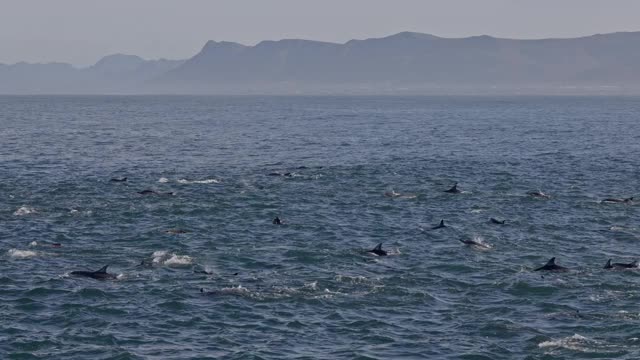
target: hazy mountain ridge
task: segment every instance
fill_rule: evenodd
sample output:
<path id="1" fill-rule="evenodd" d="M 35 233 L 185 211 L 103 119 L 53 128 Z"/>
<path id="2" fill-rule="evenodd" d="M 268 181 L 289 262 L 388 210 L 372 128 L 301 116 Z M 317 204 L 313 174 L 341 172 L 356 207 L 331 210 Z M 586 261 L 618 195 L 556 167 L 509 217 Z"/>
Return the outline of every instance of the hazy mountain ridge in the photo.
<path id="1" fill-rule="evenodd" d="M 131 55 L 116 54 L 104 57 L 95 64 L 85 68 L 77 68 L 67 63 L 27 63 L 23 62 L 11 65 L 0 64 L 0 94 L 94 94 L 117 93 L 136 93 L 141 89 L 140 85 L 164 74 L 170 70 L 182 64 L 185 60 L 145 60 L 137 56 Z"/>
<path id="2" fill-rule="evenodd" d="M 231 42 L 208 41 L 199 53 L 186 61 L 146 60 L 130 55 L 112 55 L 85 69 L 77 69 L 65 64 L 16 65 L 0 66 L 0 92 L 37 93 L 44 90 L 56 93 L 73 92 L 49 83 L 55 81 L 81 93 L 212 93 L 216 94 L 269 93 L 431 93 L 535 92 L 640 93 L 640 32 L 607 34 L 568 39 L 517 40 L 480 36 L 461 38 L 443 38 L 427 34 L 405 32 L 382 38 L 351 40 L 343 44 L 306 40 L 288 39 L 276 41 L 262 41 L 253 47 Z"/>

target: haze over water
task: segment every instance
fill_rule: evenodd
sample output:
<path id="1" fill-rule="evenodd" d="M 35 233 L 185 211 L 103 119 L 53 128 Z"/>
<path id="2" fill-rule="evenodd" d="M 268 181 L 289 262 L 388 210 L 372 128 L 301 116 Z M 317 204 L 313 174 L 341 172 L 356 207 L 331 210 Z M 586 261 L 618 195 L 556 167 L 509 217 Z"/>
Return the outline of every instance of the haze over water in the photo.
<path id="1" fill-rule="evenodd" d="M 640 97 L 384 97 L 9 97 L 0 98 L 0 357 L 14 359 L 419 359 L 488 359 L 637 358 L 640 354 L 639 270 L 603 271 L 607 259 L 625 263 L 639 258 L 640 210 L 638 204 L 600 204 L 602 198 L 638 196 L 640 169 Z M 107 264 L 118 280 L 104 281 L 69 276 L 73 270 L 96 270 Z M 559 274 L 532 272 L 552 257 L 572 271 Z M 365 252 L 381 242 L 391 256 L 378 257 Z M 465 246 L 458 239 L 475 239 L 489 245 L 487 250 Z M 136 193 L 146 189 L 177 193 L 173 196 L 143 196 Z M 538 200 L 525 194 L 538 189 L 552 196 Z M 443 193 L 456 181 L 463 194 Z M 489 217 L 507 220 L 504 226 L 489 223 Z M 449 228 L 430 230 L 443 218 Z M 188 229 L 186 234 L 167 234 L 168 229 Z M 286 223 L 280 227 L 270 222 L 276 215 Z M 129 177 L 126 183 L 109 182 L 113 177 Z"/>

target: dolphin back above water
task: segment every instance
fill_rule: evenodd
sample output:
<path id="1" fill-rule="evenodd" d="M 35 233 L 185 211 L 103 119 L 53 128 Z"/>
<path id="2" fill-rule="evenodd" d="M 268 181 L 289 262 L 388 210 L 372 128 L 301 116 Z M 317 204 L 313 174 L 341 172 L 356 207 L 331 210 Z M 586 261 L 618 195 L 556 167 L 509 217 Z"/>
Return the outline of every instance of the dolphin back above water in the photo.
<path id="1" fill-rule="evenodd" d="M 138 194 L 143 195 L 160 195 L 173 196 L 176 194 L 173 192 L 169 192 L 163 193 L 157 192 L 153 190 L 147 189 L 137 192 Z"/>
<path id="2" fill-rule="evenodd" d="M 565 267 L 555 264 L 555 257 L 553 257 L 543 266 L 536 269 L 533 271 L 568 271 L 569 269 Z"/>
<path id="3" fill-rule="evenodd" d="M 447 227 L 444 222 L 444 219 L 442 219 L 440 223 L 436 226 L 432 227 L 432 230 L 441 229 L 441 228 L 445 228 Z"/>
<path id="4" fill-rule="evenodd" d="M 551 196 L 539 190 L 535 190 L 537 191 L 533 191 L 527 192 L 527 195 L 538 198 L 542 198 L 547 199 L 551 198 Z"/>
<path id="5" fill-rule="evenodd" d="M 449 193 L 461 193 L 461 189 L 460 191 L 457 187 L 458 183 L 457 182 L 449 189 L 444 191 L 444 192 Z"/>
<path id="6" fill-rule="evenodd" d="M 604 267 L 604 269 L 621 269 L 638 268 L 639 264 L 637 260 L 630 263 L 611 263 L 612 259 L 609 259 Z"/>
<path id="7" fill-rule="evenodd" d="M 109 265 L 106 265 L 100 269 L 96 271 L 73 271 L 69 274 L 75 276 L 87 277 L 99 280 L 113 280 L 117 278 L 117 276 L 113 274 L 107 273 L 107 269 Z"/>
<path id="8" fill-rule="evenodd" d="M 367 251 L 374 254 L 375 254 L 379 256 L 386 256 L 388 255 L 387 251 L 383 250 L 382 247 L 382 243 L 379 243 L 374 249 Z"/>
<path id="9" fill-rule="evenodd" d="M 601 201 L 601 203 L 625 203 L 632 202 L 634 199 L 634 197 L 631 197 L 627 198 L 607 198 Z"/>
<path id="10" fill-rule="evenodd" d="M 470 239 L 457 239 L 464 244 L 471 246 L 480 247 L 480 248 L 489 249 L 491 248 L 491 246 L 482 242 Z"/>

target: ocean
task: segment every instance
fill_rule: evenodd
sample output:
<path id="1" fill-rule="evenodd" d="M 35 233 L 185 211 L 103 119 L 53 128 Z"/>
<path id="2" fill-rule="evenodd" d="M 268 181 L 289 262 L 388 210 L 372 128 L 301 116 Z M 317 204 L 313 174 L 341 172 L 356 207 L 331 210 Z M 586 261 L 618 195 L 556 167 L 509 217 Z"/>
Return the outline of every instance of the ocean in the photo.
<path id="1" fill-rule="evenodd" d="M 0 96 L 0 359 L 517 359 L 640 358 L 640 269 L 604 270 L 604 263 L 640 261 L 640 202 L 600 203 L 607 197 L 626 198 L 640 195 L 640 97 L 380 97 Z M 105 267 L 118 278 L 105 281 L 75 276 L 71 272 Z M 552 257 L 569 272 L 535 272 Z M 380 243 L 389 256 L 376 256 L 368 251 Z M 543 191 L 549 198 L 528 196 L 531 191 Z M 459 240 L 474 240 L 484 246 L 467 246 Z M 462 193 L 445 193 L 456 182 Z M 447 228 L 431 230 L 444 218 Z M 504 226 L 489 222 L 491 217 L 505 221 Z M 278 216 L 284 224 L 271 223 Z"/>

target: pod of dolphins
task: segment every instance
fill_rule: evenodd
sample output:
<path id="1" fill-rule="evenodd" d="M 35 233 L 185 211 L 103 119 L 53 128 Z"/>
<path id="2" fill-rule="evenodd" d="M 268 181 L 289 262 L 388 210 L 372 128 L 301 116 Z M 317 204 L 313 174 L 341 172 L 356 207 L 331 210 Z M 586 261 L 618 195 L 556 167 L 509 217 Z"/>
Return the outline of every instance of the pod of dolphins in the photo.
<path id="1" fill-rule="evenodd" d="M 107 272 L 108 265 L 107 265 L 95 271 L 73 271 L 68 274 L 73 276 L 86 277 L 99 280 L 115 280 L 117 276 Z M 533 270 L 538 271 L 567 272 L 569 268 L 555 264 L 556 259 L 554 256 L 544 265 Z M 630 263 L 612 263 L 610 258 L 602 269 L 625 269 L 638 268 L 640 264 L 637 260 Z M 389 255 L 387 250 L 382 249 L 383 243 L 379 243 L 377 246 L 366 252 L 379 256 L 385 256 Z M 601 203 L 629 203 L 633 201 L 633 197 L 627 198 L 607 198 L 601 201 Z M 141 195 L 155 195 L 174 196 L 175 192 L 162 193 L 147 189 L 137 192 Z M 489 248 L 486 244 L 474 240 L 466 239 L 467 240 L 459 239 L 463 244 L 473 246 L 484 248 Z M 527 192 L 527 195 L 537 198 L 550 199 L 550 195 L 546 194 L 539 190 L 535 191 Z M 452 187 L 444 191 L 445 193 L 456 194 L 462 193 L 456 181 Z M 176 229 L 171 229 L 164 232 L 171 234 L 181 234 L 188 233 L 188 230 Z M 490 223 L 498 225 L 505 225 L 507 220 L 499 220 L 494 218 L 490 218 Z M 443 218 L 439 224 L 430 229 L 434 230 L 442 229 L 447 227 Z M 120 183 L 127 182 L 127 177 L 113 178 L 109 181 Z M 285 223 L 279 217 L 275 217 L 272 222 L 275 225 L 284 225 Z M 391 192 L 385 192 L 385 196 L 394 197 L 402 195 L 391 190 Z M 291 174 L 270 173 L 270 176 L 287 176 Z M 194 273 L 210 274 L 209 272 L 200 270 Z M 139 266 L 146 266 L 144 259 Z M 232 274 L 237 275 L 238 273 Z"/>
<path id="2" fill-rule="evenodd" d="M 547 271 L 564 272 L 569 271 L 569 268 L 555 264 L 556 257 L 552 257 L 545 265 L 532 270 L 535 271 Z M 603 269 L 625 269 L 638 268 L 640 264 L 637 260 L 630 263 L 611 263 L 612 259 L 609 259 Z M 629 203 L 633 201 L 633 197 L 627 198 L 607 198 L 601 201 L 601 203 Z M 489 246 L 481 242 L 469 239 L 459 239 L 459 241 L 466 245 L 475 246 L 481 248 L 489 248 Z M 382 249 L 382 243 L 379 243 L 374 249 L 366 251 L 379 256 L 387 256 L 388 252 Z M 527 195 L 537 198 L 550 199 L 550 195 L 546 194 L 539 190 L 535 191 L 527 192 Z M 463 192 L 457 187 L 458 183 L 454 183 L 452 187 L 443 192 L 457 195 Z M 507 220 L 499 220 L 492 217 L 489 219 L 490 223 L 498 225 L 505 225 Z M 431 228 L 433 230 L 441 229 L 447 227 L 443 218 L 439 224 Z M 391 193 L 387 192 L 384 196 L 390 196 L 387 194 L 392 194 L 399 196 L 400 194 L 392 191 Z"/>

